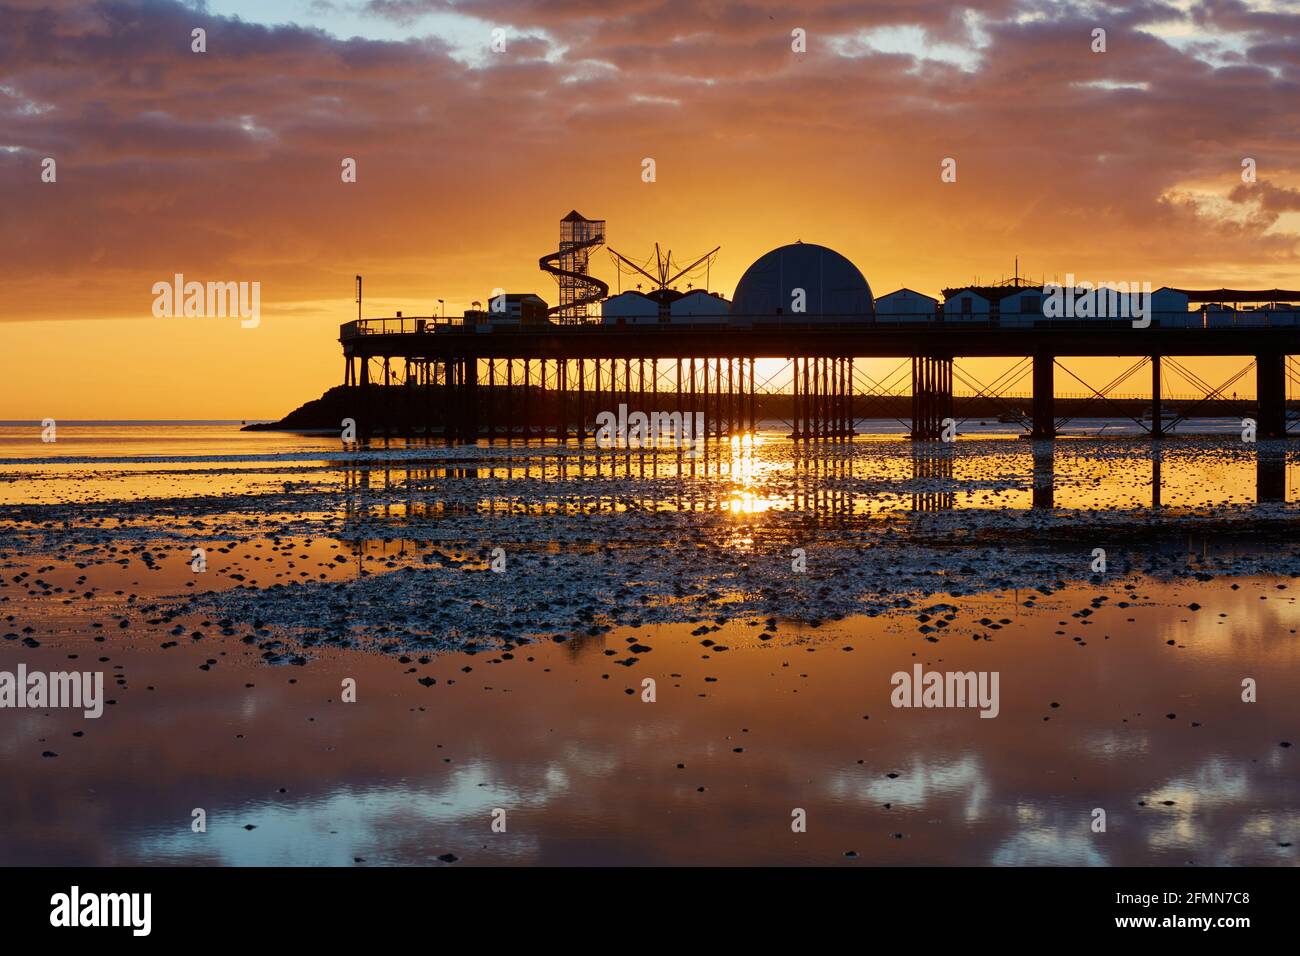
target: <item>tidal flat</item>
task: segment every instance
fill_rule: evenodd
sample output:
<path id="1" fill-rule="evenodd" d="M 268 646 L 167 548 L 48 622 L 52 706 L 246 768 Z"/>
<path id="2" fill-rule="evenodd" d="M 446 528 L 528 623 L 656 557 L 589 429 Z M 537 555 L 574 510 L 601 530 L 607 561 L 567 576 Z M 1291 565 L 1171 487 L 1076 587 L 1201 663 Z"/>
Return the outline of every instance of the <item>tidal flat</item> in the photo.
<path id="1" fill-rule="evenodd" d="M 69 426 L 53 448 L 12 427 L 0 429 L 0 655 L 3 669 L 103 671 L 107 704 L 97 720 L 70 709 L 0 709 L 0 861 L 10 864 L 808 864 L 1295 865 L 1300 822 L 1300 693 L 1296 455 L 1283 443 L 1243 444 L 1223 434 L 1153 444 L 1127 436 L 1032 443 L 996 432 L 931 446 L 883 434 L 809 447 L 770 431 L 710 445 L 698 461 L 670 452 L 613 452 L 549 443 L 460 446 L 393 440 L 350 451 L 329 440 L 209 426 Z M 923 670 L 998 673 L 1001 702 L 993 720 L 968 707 L 893 707 L 891 676 Z"/>

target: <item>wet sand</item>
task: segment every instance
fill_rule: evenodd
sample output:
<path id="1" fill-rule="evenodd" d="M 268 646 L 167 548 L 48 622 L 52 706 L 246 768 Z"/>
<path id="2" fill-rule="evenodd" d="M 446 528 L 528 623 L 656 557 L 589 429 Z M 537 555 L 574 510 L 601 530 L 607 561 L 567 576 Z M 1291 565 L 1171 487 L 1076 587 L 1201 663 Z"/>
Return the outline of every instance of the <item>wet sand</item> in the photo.
<path id="1" fill-rule="evenodd" d="M 198 454 L 113 462 L 99 445 L 80 462 L 0 464 L 0 650 L 4 667 L 103 669 L 110 703 L 97 721 L 66 710 L 2 710 L 0 859 L 7 863 L 472 864 L 530 863 L 1295 865 L 1300 815 L 1297 564 L 1287 453 L 1282 451 L 1284 500 L 1263 494 L 1257 452 L 1207 438 L 1163 451 L 1159 507 L 1152 506 L 1151 454 L 1130 443 L 1057 443 L 1044 500 L 1042 460 L 1024 441 L 990 439 L 920 458 L 904 442 L 860 440 L 809 459 L 776 437 L 720 453 L 690 474 L 669 456 L 593 456 L 568 449 L 399 449 L 351 459 L 310 445 L 258 461 L 223 435 Z M 1000 672 L 1000 713 L 891 707 L 891 673 L 924 668 Z M 1108 572 L 1090 572 L 1093 546 L 1108 548 Z M 789 550 L 803 546 L 809 572 L 791 573 Z M 508 558 L 504 575 L 487 568 L 496 542 Z M 1241 702 L 1244 677 L 1258 680 L 1259 702 Z M 190 831 L 194 807 L 208 811 L 207 833 Z M 343 678 L 357 681 L 357 703 L 340 702 Z M 204 574 L 190 570 L 192 547 L 208 552 Z M 791 832 L 793 809 L 807 810 L 807 833 Z M 1106 833 L 1089 828 L 1096 807 L 1107 810 Z M 492 832 L 492 809 L 506 810 L 506 833 Z M 656 702 L 642 702 L 644 678 L 656 681 Z"/>

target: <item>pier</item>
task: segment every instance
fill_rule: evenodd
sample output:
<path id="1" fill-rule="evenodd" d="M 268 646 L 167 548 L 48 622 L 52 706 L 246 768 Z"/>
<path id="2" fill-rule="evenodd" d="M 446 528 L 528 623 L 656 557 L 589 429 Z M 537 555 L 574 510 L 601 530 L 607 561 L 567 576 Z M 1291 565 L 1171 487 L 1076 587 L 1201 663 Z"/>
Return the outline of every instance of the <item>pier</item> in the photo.
<path id="1" fill-rule="evenodd" d="M 1104 407 L 1119 385 L 1136 377 L 1151 377 L 1150 423 L 1134 418 L 1155 440 L 1200 406 L 1223 409 L 1230 389 L 1253 373 L 1256 399 L 1235 402 L 1245 417 L 1255 417 L 1259 439 L 1288 438 L 1287 384 L 1299 377 L 1289 357 L 1300 353 L 1300 326 L 1243 325 L 1224 327 L 1134 327 L 1130 321 L 1059 321 L 1009 329 L 994 322 L 840 323 L 821 315 L 816 323 L 731 316 L 725 325 L 522 325 L 506 327 L 401 315 L 351 321 L 340 327 L 345 386 L 354 391 L 357 423 L 361 434 L 437 434 L 454 441 L 517 437 L 584 440 L 592 434 L 596 415 L 624 403 L 633 409 L 705 414 L 707 436 L 713 440 L 752 430 L 759 420 L 785 420 L 794 438 L 811 441 L 844 440 L 889 397 L 890 382 L 868 378 L 854 366 L 859 359 L 894 358 L 900 362 L 899 382 L 910 381 L 910 435 L 919 440 L 938 440 L 948 420 L 961 421 L 953 384 L 958 381 L 994 405 L 1002 401 L 1032 439 L 1053 439 L 1061 426 L 1055 395 L 1057 381 L 1074 379 Z M 1200 381 L 1200 398 L 1171 415 L 1162 403 L 1163 375 L 1177 365 L 1179 357 L 1242 357 L 1246 366 L 1220 385 Z M 1072 357 L 1134 357 L 1128 371 L 1100 389 L 1086 384 L 1067 368 Z M 1018 358 L 1017 373 L 985 385 L 961 370 L 958 358 Z M 1032 384 L 1031 410 L 1023 415 L 1004 396 L 1024 377 Z M 780 359 L 783 371 L 766 379 L 756 368 L 758 360 Z"/>

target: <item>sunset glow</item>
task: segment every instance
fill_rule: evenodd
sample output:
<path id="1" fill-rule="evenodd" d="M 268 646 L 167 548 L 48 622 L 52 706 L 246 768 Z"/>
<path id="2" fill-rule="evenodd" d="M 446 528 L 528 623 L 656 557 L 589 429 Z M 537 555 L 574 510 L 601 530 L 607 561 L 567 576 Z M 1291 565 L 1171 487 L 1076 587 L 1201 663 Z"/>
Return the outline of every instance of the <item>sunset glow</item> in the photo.
<path id="1" fill-rule="evenodd" d="M 0 5 L 0 274 L 7 292 L 0 313 L 0 418 L 276 418 L 342 380 L 337 325 L 355 316 L 353 274 L 365 275 L 365 314 L 457 315 L 496 287 L 557 297 L 537 258 L 554 248 L 557 220 L 572 207 L 608 221 L 608 245 L 644 258 L 658 241 L 682 259 L 721 246 L 709 286 L 729 296 L 745 267 L 769 249 L 799 239 L 836 248 L 862 269 L 877 296 L 904 286 L 937 296 L 943 287 L 1020 275 L 1049 280 L 1067 274 L 1186 287 L 1294 288 L 1300 232 L 1300 149 L 1295 141 L 1300 13 L 1267 3 L 1100 6 L 1037 2 L 790 6 L 764 0 L 733 6 L 641 0 L 610 10 L 596 3 L 266 2 L 48 4 L 42 0 L 3 0 Z M 255 329 L 217 318 L 153 318 L 151 286 L 178 273 L 201 280 L 260 282 L 263 320 Z M 1107 53 L 1091 53 L 1087 37 L 1099 23 L 1107 29 Z M 617 275 L 602 250 L 592 270 L 613 286 Z M 193 28 L 207 29 L 207 53 L 190 52 Z M 957 159 L 957 182 L 939 181 L 943 158 Z M 807 31 L 807 53 L 791 53 L 792 29 Z M 1257 161 L 1258 182 L 1242 184 L 1242 160 Z M 357 182 L 340 182 L 343 159 L 356 160 Z M 1205 374 L 1226 377 L 1236 365 L 1215 359 Z M 645 156 L 658 165 L 654 184 L 639 177 Z M 57 181 L 42 182 L 44 158 L 57 160 Z M 506 53 L 491 52 L 492 30 L 504 29 Z"/>

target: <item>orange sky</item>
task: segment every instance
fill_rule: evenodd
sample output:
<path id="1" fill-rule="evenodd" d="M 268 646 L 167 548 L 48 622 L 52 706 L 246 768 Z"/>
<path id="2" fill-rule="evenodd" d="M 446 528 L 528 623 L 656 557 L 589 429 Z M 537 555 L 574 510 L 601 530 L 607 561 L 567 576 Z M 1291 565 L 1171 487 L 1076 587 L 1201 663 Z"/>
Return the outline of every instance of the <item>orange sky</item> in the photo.
<path id="1" fill-rule="evenodd" d="M 620 3 L 358 1 L 345 14 L 291 0 L 260 5 L 212 1 L 201 14 L 178 2 L 70 3 L 0 0 L 0 356 L 0 418 L 276 418 L 342 380 L 337 325 L 353 316 L 352 275 L 366 275 L 367 314 L 430 313 L 439 297 L 453 315 L 498 286 L 557 299 L 536 258 L 555 247 L 559 218 L 572 209 L 607 221 L 609 245 L 644 259 L 658 240 L 683 258 L 722 245 L 711 286 L 729 296 L 746 266 L 768 249 L 798 239 L 832 246 L 858 264 L 878 295 L 904 285 L 935 295 L 944 286 L 1008 276 L 1018 255 L 1023 274 L 1189 286 L 1292 287 L 1300 283 L 1300 147 L 1292 134 L 1300 117 L 1300 14 L 1263 2 L 1092 5 L 1040 2 L 861 4 L 636 0 Z M 261 282 L 261 325 L 242 330 L 237 319 L 152 317 L 152 286 L 180 272 L 190 279 Z M 1098 386 L 1122 365 L 1079 365 Z M 1240 361 L 1195 366 L 1223 380 Z M 190 52 L 193 27 L 207 29 L 207 53 Z M 340 181 L 342 158 L 357 159 L 357 183 Z M 957 159 L 957 183 L 940 182 L 943 158 Z M 641 182 L 642 158 L 656 159 L 657 182 Z M 601 252 L 593 271 L 613 284 L 615 271 Z M 40 181 L 44 157 L 56 159 L 57 182 Z M 1093 29 L 1107 30 L 1107 52 L 1091 52 Z M 807 53 L 790 50 L 795 27 L 807 31 Z M 506 52 L 490 52 L 492 28 L 505 30 Z M 1257 182 L 1241 182 L 1244 157 L 1256 160 Z"/>

